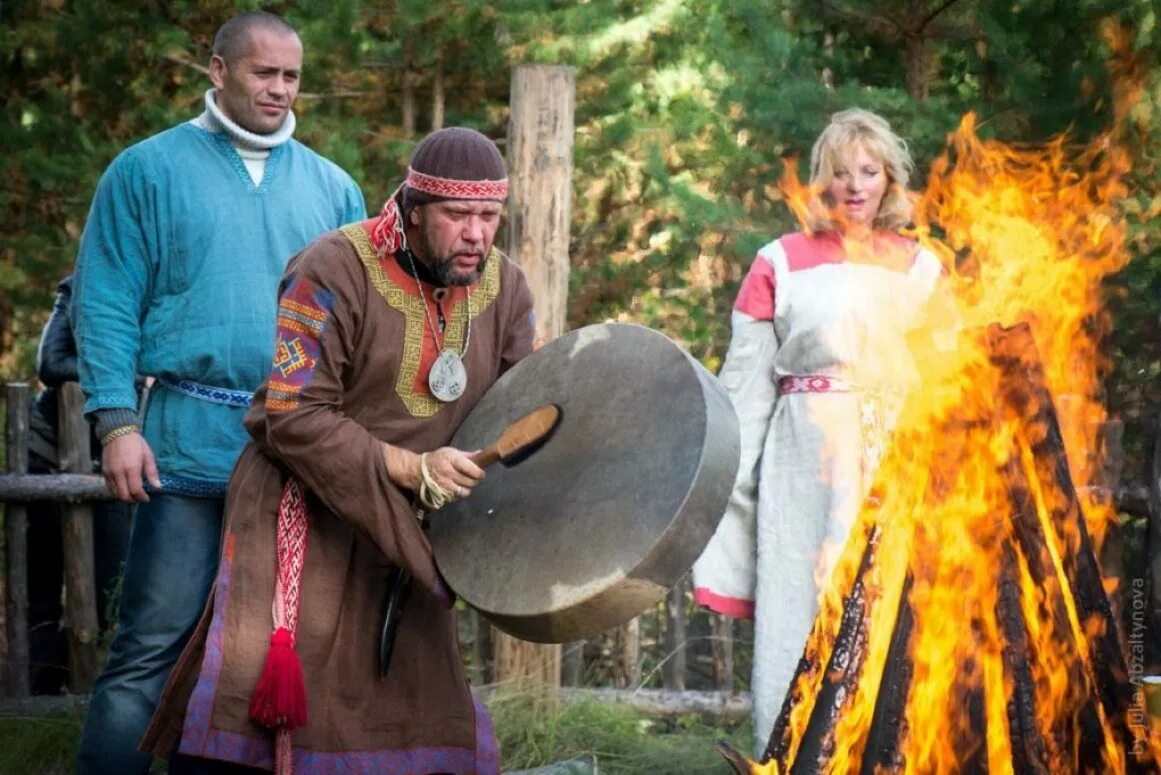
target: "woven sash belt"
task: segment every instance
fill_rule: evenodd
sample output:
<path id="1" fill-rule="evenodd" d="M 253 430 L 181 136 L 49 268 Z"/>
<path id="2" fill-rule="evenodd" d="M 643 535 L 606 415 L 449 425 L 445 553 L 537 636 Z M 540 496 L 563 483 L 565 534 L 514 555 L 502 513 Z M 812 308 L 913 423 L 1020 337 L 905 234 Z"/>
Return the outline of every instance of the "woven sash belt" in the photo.
<path id="1" fill-rule="evenodd" d="M 206 385 L 189 380 L 174 380 L 167 378 L 158 378 L 157 383 L 168 389 L 208 402 L 240 407 L 250 407 L 252 400 L 252 392 L 229 389 Z"/>
<path id="2" fill-rule="evenodd" d="M 777 386 L 780 396 L 792 393 L 825 393 L 840 392 L 844 393 L 857 392 L 858 388 L 846 380 L 840 378 L 817 375 L 806 375 L 802 376 L 785 376 L 778 379 Z"/>

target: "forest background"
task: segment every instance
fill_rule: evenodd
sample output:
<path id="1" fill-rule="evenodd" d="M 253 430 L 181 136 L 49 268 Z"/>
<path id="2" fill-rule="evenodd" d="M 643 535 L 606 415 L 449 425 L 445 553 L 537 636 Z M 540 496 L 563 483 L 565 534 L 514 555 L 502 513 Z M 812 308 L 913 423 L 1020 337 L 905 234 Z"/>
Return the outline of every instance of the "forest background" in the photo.
<path id="1" fill-rule="evenodd" d="M 1127 228 L 1131 262 L 1107 284 L 1113 320 L 1102 401 L 1125 425 L 1125 480 L 1147 481 L 1161 400 L 1161 2 L 1154 0 L 384 0 L 305 0 L 297 3 L 214 0 L 0 0 L 0 378 L 34 381 L 36 343 L 58 280 L 70 271 L 92 193 L 103 168 L 127 145 L 201 112 L 212 35 L 222 21 L 241 9 L 261 8 L 285 15 L 299 30 L 307 51 L 296 136 L 351 172 L 373 209 L 398 185 L 414 142 L 433 127 L 471 125 L 504 145 L 511 69 L 527 62 L 574 66 L 577 89 L 568 327 L 611 319 L 636 321 L 668 333 L 715 371 L 728 343 L 729 311 L 737 286 L 759 246 L 796 225 L 777 188 L 784 158 L 797 158 L 803 177 L 811 144 L 832 112 L 855 105 L 879 111 L 909 143 L 918 165 L 913 185 L 919 187 L 964 113 L 975 112 L 981 137 L 1031 144 L 1068 131 L 1078 143 L 1113 128 L 1113 96 L 1128 62 L 1138 99 L 1115 135 L 1132 158 L 1128 196 L 1117 205 Z"/>

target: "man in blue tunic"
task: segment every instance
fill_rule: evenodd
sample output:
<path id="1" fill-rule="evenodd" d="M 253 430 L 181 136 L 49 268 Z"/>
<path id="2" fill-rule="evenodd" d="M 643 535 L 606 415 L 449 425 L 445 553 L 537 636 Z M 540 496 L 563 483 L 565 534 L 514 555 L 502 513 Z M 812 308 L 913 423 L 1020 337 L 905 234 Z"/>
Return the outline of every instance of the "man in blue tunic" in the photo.
<path id="1" fill-rule="evenodd" d="M 81 382 L 102 446 L 103 476 L 119 500 L 138 503 L 125 572 L 119 622 L 106 667 L 95 685 L 78 756 L 78 773 L 146 773 L 151 757 L 136 749 L 168 674 L 204 606 L 218 561 L 224 495 L 230 472 L 247 438 L 241 422 L 253 391 L 265 377 L 273 354 L 278 282 L 289 258 L 320 234 L 366 217 L 363 195 L 348 174 L 292 138 L 296 123 L 291 107 L 298 91 L 304 49 L 294 29 L 277 15 L 251 11 L 232 18 L 217 33 L 209 66 L 211 83 L 202 115 L 129 147 L 116 158 L 100 179 L 80 244 L 73 312 Z M 134 381 L 138 374 L 156 379 L 144 418 L 138 418 Z"/>

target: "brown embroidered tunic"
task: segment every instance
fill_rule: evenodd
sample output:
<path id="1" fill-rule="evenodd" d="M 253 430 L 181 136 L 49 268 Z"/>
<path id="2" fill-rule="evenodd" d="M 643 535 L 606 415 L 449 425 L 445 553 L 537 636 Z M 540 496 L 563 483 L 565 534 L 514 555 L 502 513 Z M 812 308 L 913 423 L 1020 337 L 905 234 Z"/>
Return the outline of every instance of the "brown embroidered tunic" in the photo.
<path id="1" fill-rule="evenodd" d="M 221 567 L 210 603 L 172 675 L 142 747 L 167 757 L 177 742 L 180 753 L 270 768 L 273 762 L 273 733 L 249 721 L 248 705 L 264 664 L 271 632 L 276 566 L 276 514 L 285 479 L 291 472 L 307 486 L 309 522 L 296 645 L 302 663 L 308 702 L 309 725 L 293 731 L 294 772 L 498 773 L 499 756 L 487 711 L 472 697 L 461 663 L 449 592 L 438 575 L 429 544 L 415 516 L 413 496 L 388 480 L 381 440 L 421 453 L 444 446 L 491 383 L 533 348 L 532 298 L 520 268 L 494 249 L 476 285 L 440 290 L 420 282 L 391 256 L 376 258 L 365 221 L 322 236 L 292 259 L 281 286 L 275 359 L 268 380 L 257 392 L 245 423 L 252 438 L 233 472 L 228 493 Z M 377 641 L 391 563 L 401 565 L 414 576 L 398 627 L 390 671 L 379 678 Z M 428 370 L 443 346 L 463 352 L 467 389 L 455 403 L 441 404 L 427 389 Z M 430 321 L 447 321 L 439 343 Z"/>

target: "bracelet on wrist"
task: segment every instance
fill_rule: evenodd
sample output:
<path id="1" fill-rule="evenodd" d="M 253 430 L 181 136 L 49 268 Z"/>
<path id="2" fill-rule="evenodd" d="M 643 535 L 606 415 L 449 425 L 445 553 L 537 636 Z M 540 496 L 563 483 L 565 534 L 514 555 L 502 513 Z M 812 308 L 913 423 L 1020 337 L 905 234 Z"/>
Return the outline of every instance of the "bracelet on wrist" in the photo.
<path id="1" fill-rule="evenodd" d="M 102 447 L 106 446 L 111 442 L 116 439 L 130 434 L 139 432 L 139 426 L 132 424 L 118 427 L 108 432 L 105 436 L 100 439 L 100 443 Z"/>

